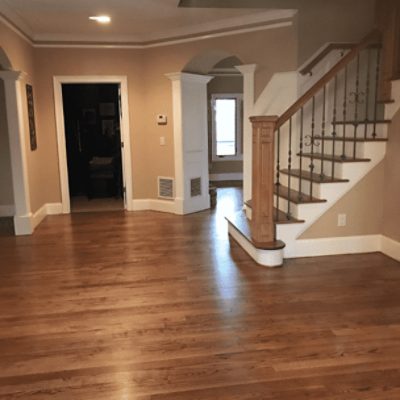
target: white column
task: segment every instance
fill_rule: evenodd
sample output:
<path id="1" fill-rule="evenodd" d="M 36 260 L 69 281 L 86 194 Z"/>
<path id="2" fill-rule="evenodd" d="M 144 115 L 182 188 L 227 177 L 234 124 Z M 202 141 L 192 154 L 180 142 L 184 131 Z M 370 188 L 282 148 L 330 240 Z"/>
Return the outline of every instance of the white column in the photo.
<path id="1" fill-rule="evenodd" d="M 185 73 L 174 73 L 165 75 L 172 81 L 173 107 L 175 178 L 175 197 L 176 213 L 181 214 L 188 214 L 209 208 L 210 204 L 208 188 L 209 184 L 208 167 L 208 137 L 207 114 L 207 83 L 214 77 Z M 201 195 L 191 196 L 191 179 L 201 178 Z"/>
<path id="2" fill-rule="evenodd" d="M 23 72 L 13 71 L 0 71 L 0 77 L 4 82 L 8 128 L 11 160 L 12 174 L 15 208 L 14 225 L 16 234 L 19 235 L 31 234 L 33 231 L 32 218 L 29 193 L 29 186 L 26 161 L 25 130 L 21 92 L 22 89 L 20 79 L 23 75 Z"/>
<path id="3" fill-rule="evenodd" d="M 245 202 L 251 199 L 252 187 L 252 125 L 249 119 L 252 115 L 254 105 L 255 101 L 254 96 L 254 77 L 257 66 L 256 64 L 249 64 L 247 65 L 236 66 L 235 68 L 240 71 L 243 76 L 243 148 L 243 199 Z"/>

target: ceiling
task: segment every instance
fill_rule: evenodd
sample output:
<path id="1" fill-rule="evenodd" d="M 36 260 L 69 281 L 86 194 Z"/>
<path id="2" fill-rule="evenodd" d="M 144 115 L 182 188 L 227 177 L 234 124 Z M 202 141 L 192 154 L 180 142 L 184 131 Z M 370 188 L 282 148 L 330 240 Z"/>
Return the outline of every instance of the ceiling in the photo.
<path id="1" fill-rule="evenodd" d="M 91 42 L 100 43 L 114 42 L 147 43 L 179 38 L 226 30 L 260 25 L 273 21 L 291 18 L 294 12 L 290 10 L 284 10 L 252 8 L 204 8 L 178 7 L 179 0 L 63 0 L 0 0 L 0 14 L 9 22 L 16 26 L 34 42 Z M 88 20 L 89 15 L 108 14 L 113 19 L 111 24 L 103 26 Z"/>

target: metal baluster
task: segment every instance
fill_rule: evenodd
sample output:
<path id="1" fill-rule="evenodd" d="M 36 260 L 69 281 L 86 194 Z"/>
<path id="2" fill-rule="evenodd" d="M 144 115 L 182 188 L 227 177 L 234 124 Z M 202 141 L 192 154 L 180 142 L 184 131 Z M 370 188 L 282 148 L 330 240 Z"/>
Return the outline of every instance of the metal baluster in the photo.
<path id="1" fill-rule="evenodd" d="M 324 167 L 325 147 L 325 134 L 326 114 L 326 85 L 324 85 L 323 92 L 323 98 L 322 115 L 321 136 L 321 161 L 320 180 L 322 181 L 324 178 Z"/>
<path id="2" fill-rule="evenodd" d="M 276 179 L 276 191 L 277 195 L 276 206 L 276 221 L 278 221 L 279 217 L 279 204 L 280 200 L 279 196 L 280 192 L 280 127 L 277 131 L 277 158 Z"/>
<path id="3" fill-rule="evenodd" d="M 356 159 L 356 150 L 357 140 L 358 120 L 358 114 L 359 94 L 359 86 L 360 80 L 359 82 L 360 68 L 360 54 L 358 54 L 357 59 L 357 67 L 355 87 L 355 100 L 354 121 L 354 131 L 353 138 L 354 136 L 353 153 L 353 159 Z"/>
<path id="4" fill-rule="evenodd" d="M 365 103 L 366 101 L 365 108 L 365 124 L 364 135 L 364 139 L 367 139 L 367 135 L 369 118 L 368 119 L 369 113 L 369 108 L 370 88 L 370 72 L 371 54 L 371 50 L 367 48 L 367 66 L 366 87 L 366 96 Z"/>
<path id="5" fill-rule="evenodd" d="M 373 139 L 376 139 L 377 135 L 376 130 L 377 113 L 378 101 L 379 81 L 380 73 L 380 65 L 381 51 L 380 47 L 377 51 L 377 65 L 376 70 L 375 85 L 374 116 L 373 132 L 372 135 Z"/>
<path id="6" fill-rule="evenodd" d="M 344 72 L 344 91 L 343 112 L 343 134 L 342 153 L 341 158 L 344 159 L 346 158 L 345 152 L 346 140 L 346 132 L 347 112 L 347 87 L 348 81 L 347 83 L 348 73 L 348 68 L 346 64 Z"/>
<path id="7" fill-rule="evenodd" d="M 289 140 L 288 161 L 288 200 L 287 205 L 288 203 L 287 212 L 287 219 L 289 220 L 291 216 L 291 204 L 290 200 L 291 194 L 291 179 L 292 159 L 292 117 L 290 117 L 289 124 Z"/>
<path id="8" fill-rule="evenodd" d="M 304 111 L 303 107 L 301 107 L 300 114 L 300 150 L 299 154 L 300 158 L 299 163 L 299 186 L 298 190 L 299 194 L 298 198 L 300 202 L 302 199 L 302 176 L 303 170 L 302 172 L 303 161 L 302 157 L 303 155 L 304 135 L 303 122 L 304 124 Z"/>
<path id="9" fill-rule="evenodd" d="M 337 85 L 338 81 L 337 74 L 334 79 L 334 89 L 333 110 L 333 118 L 332 123 L 333 127 L 332 138 L 332 142 L 333 146 L 332 151 L 332 180 L 334 179 L 335 175 L 335 152 L 336 138 L 337 134 L 336 131 L 337 111 Z"/>
<path id="10" fill-rule="evenodd" d="M 313 96 L 312 101 L 312 112 L 311 133 L 311 162 L 309 167 L 310 169 L 311 180 L 310 183 L 310 200 L 313 196 L 313 180 L 314 162 L 314 143 L 315 123 L 315 96 Z"/>

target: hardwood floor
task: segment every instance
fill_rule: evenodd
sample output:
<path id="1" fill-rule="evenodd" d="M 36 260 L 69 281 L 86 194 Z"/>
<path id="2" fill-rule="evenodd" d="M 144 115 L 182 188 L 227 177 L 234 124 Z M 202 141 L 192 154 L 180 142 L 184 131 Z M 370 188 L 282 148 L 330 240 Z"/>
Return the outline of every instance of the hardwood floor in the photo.
<path id="1" fill-rule="evenodd" d="M 233 242 L 230 248 L 224 214 L 240 207 L 240 189 L 219 189 L 217 209 L 183 217 L 151 212 L 125 213 L 121 212 L 89 213 L 48 217 L 31 237 L 0 237 L 0 399 L 17 400 L 190 400 L 343 400 L 400 400 L 400 264 L 380 254 L 312 258 L 286 261 L 284 268 L 270 270 L 258 266 Z"/>

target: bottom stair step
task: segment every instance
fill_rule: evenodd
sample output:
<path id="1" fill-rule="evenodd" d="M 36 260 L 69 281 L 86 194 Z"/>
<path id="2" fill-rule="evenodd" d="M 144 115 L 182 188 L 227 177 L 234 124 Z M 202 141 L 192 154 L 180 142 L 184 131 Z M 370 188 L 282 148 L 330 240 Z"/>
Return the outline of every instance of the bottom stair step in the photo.
<path id="1" fill-rule="evenodd" d="M 287 224 L 302 223 L 306 222 L 304 220 L 300 220 L 292 217 L 288 217 L 286 213 L 276 208 L 274 208 L 274 220 L 276 224 Z M 250 208 L 252 208 L 252 200 L 248 200 L 245 204 Z"/>
<path id="2" fill-rule="evenodd" d="M 229 216 L 225 217 L 229 224 L 233 226 L 243 237 L 255 247 L 264 250 L 278 250 L 282 249 L 286 246 L 282 241 L 278 240 L 269 243 L 262 246 L 256 245 L 252 239 L 251 235 L 251 231 L 250 222 L 243 211 L 239 211 Z"/>

